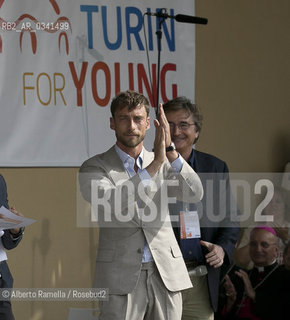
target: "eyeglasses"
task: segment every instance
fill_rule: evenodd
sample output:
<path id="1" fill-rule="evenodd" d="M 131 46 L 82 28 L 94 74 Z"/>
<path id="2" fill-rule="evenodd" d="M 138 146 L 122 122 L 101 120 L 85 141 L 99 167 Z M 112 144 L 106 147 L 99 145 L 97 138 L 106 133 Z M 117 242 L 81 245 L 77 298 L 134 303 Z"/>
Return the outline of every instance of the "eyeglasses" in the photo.
<path id="1" fill-rule="evenodd" d="M 174 130 L 177 127 L 179 130 L 184 131 L 188 130 L 190 126 L 195 125 L 195 123 L 180 122 L 179 124 L 176 124 L 169 122 L 170 130 Z"/>
<path id="2" fill-rule="evenodd" d="M 251 241 L 250 240 L 249 245 L 252 248 L 257 248 L 259 244 L 263 249 L 267 249 L 272 245 L 278 245 L 275 243 L 259 242 Z"/>

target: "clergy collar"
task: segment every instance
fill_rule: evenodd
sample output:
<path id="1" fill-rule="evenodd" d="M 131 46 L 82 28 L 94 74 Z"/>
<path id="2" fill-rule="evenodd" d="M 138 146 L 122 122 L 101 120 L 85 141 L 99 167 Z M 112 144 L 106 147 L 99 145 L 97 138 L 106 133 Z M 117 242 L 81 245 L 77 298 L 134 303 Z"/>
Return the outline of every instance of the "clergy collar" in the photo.
<path id="1" fill-rule="evenodd" d="M 253 266 L 260 272 L 264 272 L 264 271 L 272 269 L 276 264 L 277 263 L 276 258 L 270 265 L 264 266 Z"/>

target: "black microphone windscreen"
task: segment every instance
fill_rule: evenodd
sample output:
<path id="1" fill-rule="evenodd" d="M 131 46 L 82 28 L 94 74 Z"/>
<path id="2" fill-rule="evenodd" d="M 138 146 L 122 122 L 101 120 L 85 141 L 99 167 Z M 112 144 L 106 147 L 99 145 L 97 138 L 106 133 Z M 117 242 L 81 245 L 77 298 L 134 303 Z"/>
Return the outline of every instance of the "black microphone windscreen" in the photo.
<path id="1" fill-rule="evenodd" d="M 206 18 L 202 18 L 198 17 L 185 15 L 181 14 L 177 14 L 175 17 L 175 20 L 178 22 L 190 23 L 201 24 L 207 24 L 208 20 Z"/>

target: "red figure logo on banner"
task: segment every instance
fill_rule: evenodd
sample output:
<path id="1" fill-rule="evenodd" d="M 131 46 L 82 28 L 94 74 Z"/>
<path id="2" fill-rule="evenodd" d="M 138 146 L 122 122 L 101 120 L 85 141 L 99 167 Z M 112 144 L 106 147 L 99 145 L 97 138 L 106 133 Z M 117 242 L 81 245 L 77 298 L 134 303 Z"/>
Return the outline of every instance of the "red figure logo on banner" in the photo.
<path id="1" fill-rule="evenodd" d="M 17 20 L 13 21 L 6 21 L 0 17 L 0 21 L 1 29 L 5 31 L 15 31 L 20 33 L 20 37 L 19 42 L 20 46 L 20 50 L 22 53 L 23 41 L 23 37 L 25 33 L 29 33 L 31 42 L 31 46 L 33 54 L 35 54 L 37 50 L 37 42 L 36 31 L 44 31 L 50 33 L 54 33 L 59 32 L 58 38 L 58 42 L 59 52 L 61 49 L 62 38 L 65 46 L 65 51 L 68 56 L 69 52 L 69 44 L 67 32 L 69 31 L 72 32 L 71 24 L 69 19 L 64 16 L 59 16 L 56 21 L 52 22 L 42 22 L 37 19 L 33 16 L 27 13 L 23 13 Z M 50 3 L 54 10 L 57 15 L 60 15 L 60 8 L 55 0 L 49 0 Z M 0 53 L 2 53 L 3 47 L 2 38 L 0 34 Z M 0 10 L 2 6 L 5 0 L 0 0 Z"/>

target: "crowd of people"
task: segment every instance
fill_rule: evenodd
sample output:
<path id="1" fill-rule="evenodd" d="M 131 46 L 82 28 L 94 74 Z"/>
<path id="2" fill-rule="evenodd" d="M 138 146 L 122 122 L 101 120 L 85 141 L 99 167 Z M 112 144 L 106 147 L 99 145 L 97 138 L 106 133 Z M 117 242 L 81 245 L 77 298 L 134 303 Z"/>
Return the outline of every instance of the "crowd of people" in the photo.
<path id="1" fill-rule="evenodd" d="M 224 319 L 275 319 L 286 310 L 290 290 L 289 255 L 289 231 L 288 209 L 279 188 L 275 189 L 273 198 L 262 214 L 275 216 L 275 225 L 255 225 L 242 232 L 238 223 L 231 220 L 240 214 L 238 205 L 233 201 L 227 164 L 216 157 L 196 150 L 195 146 L 202 128 L 203 118 L 199 108 L 186 97 L 178 97 L 159 106 L 154 122 L 155 138 L 153 152 L 144 149 L 143 141 L 150 124 L 148 100 L 141 94 L 129 90 L 116 95 L 111 104 L 110 128 L 115 131 L 116 143 L 112 148 L 85 161 L 81 167 L 79 177 L 82 194 L 92 205 L 97 213 L 100 230 L 99 247 L 97 255 L 95 286 L 109 288 L 109 300 L 99 302 L 101 320 L 120 319 L 128 320 L 141 319 L 155 320 Z M 97 201 L 105 197 L 107 205 Z M 93 189 L 92 179 L 97 182 L 97 187 Z M 167 199 L 162 198 L 166 188 Z M 123 219 L 124 215 L 131 219 Z"/>
<path id="2" fill-rule="evenodd" d="M 110 128 L 115 132 L 116 142 L 109 150 L 84 161 L 79 172 L 80 188 L 84 198 L 91 203 L 100 229 L 95 271 L 95 288 L 108 288 L 109 300 L 99 301 L 100 320 L 178 320 L 251 319 L 255 320 L 284 319 L 290 299 L 290 258 L 289 239 L 290 215 L 287 193 L 282 188 L 276 187 L 272 199 L 263 211 L 263 215 L 273 215 L 274 221 L 266 225 L 256 224 L 242 230 L 237 222 L 231 219 L 241 213 L 232 196 L 228 166 L 224 161 L 212 155 L 196 150 L 196 143 L 199 139 L 203 123 L 202 114 L 198 106 L 185 97 L 179 97 L 159 105 L 154 123 L 155 135 L 153 151 L 146 150 L 143 144 L 146 133 L 150 128 L 149 105 L 148 99 L 142 94 L 130 90 L 120 93 L 112 100 L 111 109 Z M 2 231 L 0 251 L 16 247 L 22 237 L 23 229 Z M 4 258 L 0 263 L 0 278 L 1 288 L 12 287 L 12 277 Z M 9 301 L 0 301 L 0 319 L 9 320 L 14 319 Z M 1 204 L 8 208 L 6 184 L 0 175 Z"/>

